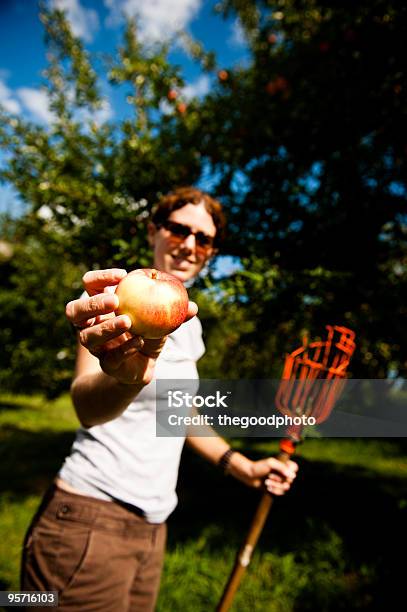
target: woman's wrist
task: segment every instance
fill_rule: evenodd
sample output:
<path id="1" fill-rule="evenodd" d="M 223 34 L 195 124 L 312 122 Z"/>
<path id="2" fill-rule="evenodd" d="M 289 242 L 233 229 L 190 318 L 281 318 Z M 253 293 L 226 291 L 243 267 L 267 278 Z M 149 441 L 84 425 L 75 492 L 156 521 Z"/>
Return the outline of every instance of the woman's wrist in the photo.
<path id="1" fill-rule="evenodd" d="M 122 381 L 114 377 L 110 377 L 116 382 L 114 382 L 115 386 L 124 390 L 133 390 L 133 392 L 137 392 L 137 389 L 140 388 L 140 389 L 147 385 L 145 383 L 138 381 Z"/>
<path id="2" fill-rule="evenodd" d="M 236 453 L 236 451 L 230 447 L 222 454 L 222 455 L 218 461 L 218 466 L 224 474 L 224 475 L 228 475 L 230 470 L 230 463 L 232 455 Z"/>
<path id="3" fill-rule="evenodd" d="M 226 475 L 230 475 L 244 482 L 245 482 L 252 477 L 252 461 L 239 452 L 231 449 L 226 453 L 224 454 L 219 463 L 220 466 Z"/>

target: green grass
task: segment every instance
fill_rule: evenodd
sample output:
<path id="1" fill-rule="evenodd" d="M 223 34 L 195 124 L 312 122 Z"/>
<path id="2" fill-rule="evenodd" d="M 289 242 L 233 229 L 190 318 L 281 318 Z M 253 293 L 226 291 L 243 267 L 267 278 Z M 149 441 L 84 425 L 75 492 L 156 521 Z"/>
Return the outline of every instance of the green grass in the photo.
<path id="1" fill-rule="evenodd" d="M 285 498 L 276 501 L 233 606 L 235 612 L 259 611 L 282 612 L 370 610 L 384 610 L 400 601 L 404 590 L 403 564 L 398 561 L 397 552 L 404 554 L 407 511 L 407 444 L 405 440 L 331 440 L 309 439 L 299 448 L 298 459 L 301 469 L 294 488 Z M 187 450 L 183 456 L 178 491 L 181 503 L 169 520 L 169 542 L 157 612 L 204 612 L 215 609 L 235 556 L 256 507 L 258 493 L 219 473 Z M 71 444 L 77 423 L 68 396 L 50 403 L 39 397 L 4 396 L 0 396 L 0 589 L 17 589 L 21 543 L 26 529 L 45 489 L 52 480 Z M 254 459 L 277 451 L 277 442 L 237 440 L 233 443 Z"/>

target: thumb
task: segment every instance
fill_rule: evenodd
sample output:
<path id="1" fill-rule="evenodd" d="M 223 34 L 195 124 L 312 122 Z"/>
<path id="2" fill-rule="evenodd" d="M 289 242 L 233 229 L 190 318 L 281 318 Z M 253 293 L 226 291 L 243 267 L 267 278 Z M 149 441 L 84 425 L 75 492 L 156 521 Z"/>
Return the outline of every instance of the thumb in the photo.
<path id="1" fill-rule="evenodd" d="M 184 322 L 185 322 L 197 315 L 198 311 L 198 307 L 196 303 L 191 301 L 189 301 L 188 310 L 186 317 Z"/>

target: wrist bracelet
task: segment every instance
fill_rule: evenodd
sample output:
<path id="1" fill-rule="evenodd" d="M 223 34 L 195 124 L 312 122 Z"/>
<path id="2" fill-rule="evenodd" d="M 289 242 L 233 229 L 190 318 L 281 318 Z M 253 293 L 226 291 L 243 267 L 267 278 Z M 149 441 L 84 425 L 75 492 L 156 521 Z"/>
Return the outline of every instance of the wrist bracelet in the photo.
<path id="1" fill-rule="evenodd" d="M 218 467 L 223 471 L 224 475 L 227 475 L 229 471 L 230 466 L 230 462 L 231 456 L 237 451 L 235 451 L 231 448 L 229 448 L 221 457 L 218 462 Z"/>

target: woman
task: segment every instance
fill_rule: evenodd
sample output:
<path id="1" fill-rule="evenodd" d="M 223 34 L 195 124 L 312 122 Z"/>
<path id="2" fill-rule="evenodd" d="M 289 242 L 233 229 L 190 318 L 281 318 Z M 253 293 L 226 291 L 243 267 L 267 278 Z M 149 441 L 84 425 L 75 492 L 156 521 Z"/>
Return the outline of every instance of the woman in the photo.
<path id="1" fill-rule="evenodd" d="M 128 333 L 131 323 L 127 315 L 115 316 L 118 300 L 114 292 L 115 286 L 126 274 L 125 270 L 111 269 L 86 273 L 84 277 L 85 296 L 68 304 L 66 310 L 68 319 L 79 329 L 79 343 L 76 369 L 72 389 L 72 397 L 81 425 L 72 448 L 26 537 L 22 583 L 23 590 L 57 590 L 59 594 L 59 611 L 71 610 L 79 606 L 81 610 L 149 612 L 155 608 L 165 544 L 166 529 L 165 520 L 177 504 L 175 489 L 184 438 L 155 437 L 155 402 L 153 378 L 178 379 L 194 379 L 198 377 L 196 363 L 205 351 L 195 303 L 190 303 L 187 321 L 166 339 L 144 340 Z M 219 202 L 199 190 L 189 187 L 176 190 L 162 199 L 155 208 L 148 229 L 148 238 L 153 251 L 153 264 L 156 269 L 172 274 L 184 283 L 193 279 L 216 252 L 224 230 L 224 217 Z M 202 437 L 189 435 L 186 442 L 205 458 L 248 485 L 258 487 L 264 482 L 270 492 L 279 496 L 289 488 L 295 476 L 297 467 L 295 463 L 284 464 L 273 458 L 253 462 L 240 453 L 232 451 L 227 442 L 218 436 Z"/>

